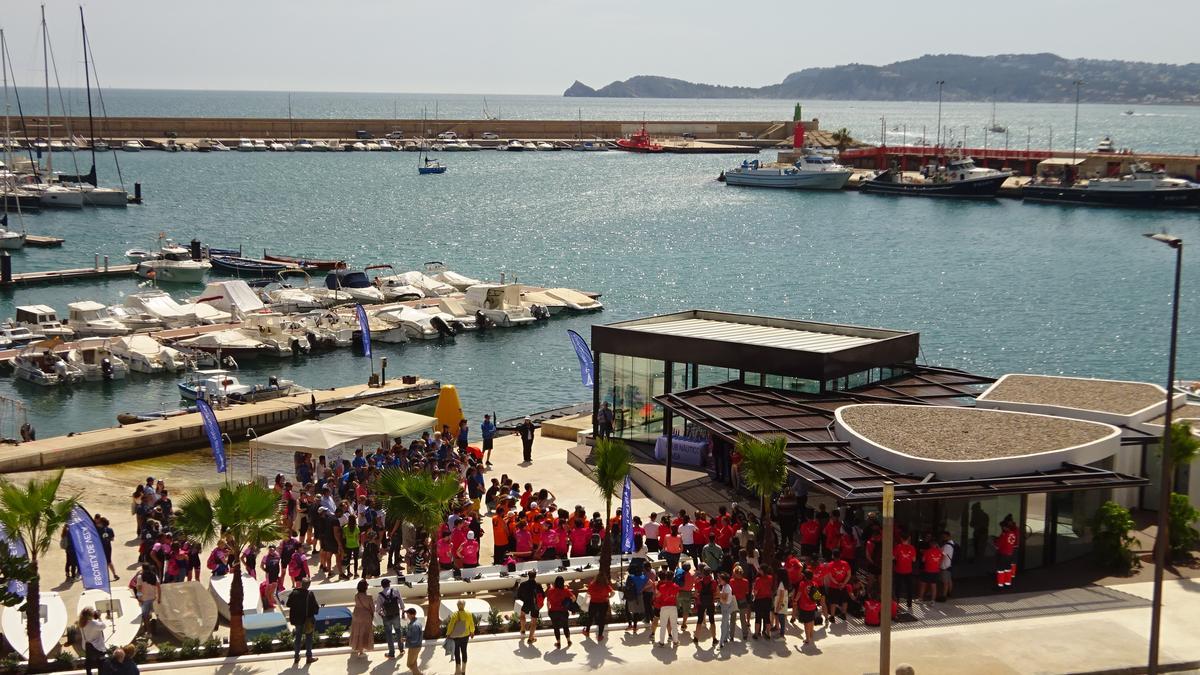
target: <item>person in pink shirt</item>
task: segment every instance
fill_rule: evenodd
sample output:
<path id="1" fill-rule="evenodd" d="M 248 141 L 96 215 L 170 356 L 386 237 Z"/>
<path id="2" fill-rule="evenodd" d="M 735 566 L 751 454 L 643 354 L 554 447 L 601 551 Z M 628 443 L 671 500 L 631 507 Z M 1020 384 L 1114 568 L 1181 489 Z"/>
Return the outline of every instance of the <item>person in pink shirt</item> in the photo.
<path id="1" fill-rule="evenodd" d="M 540 546 L 541 550 L 538 558 L 544 560 L 552 560 L 559 557 L 558 531 L 553 527 L 549 527 L 543 532 Z"/>
<path id="2" fill-rule="evenodd" d="M 590 537 L 590 531 L 585 521 L 576 521 L 575 526 L 570 532 L 571 554 L 574 557 L 580 557 L 586 555 L 587 548 Z"/>
<path id="3" fill-rule="evenodd" d="M 457 558 L 461 559 L 463 568 L 475 568 L 479 566 L 479 553 L 480 547 L 473 531 L 468 531 L 465 540 L 458 550 Z"/>
<path id="4" fill-rule="evenodd" d="M 453 549 L 451 537 L 447 534 L 439 539 L 436 544 L 436 552 L 439 563 L 443 569 L 450 569 L 454 564 Z"/>
<path id="5" fill-rule="evenodd" d="M 532 538 L 524 522 L 519 522 L 514 537 L 514 548 L 513 557 L 518 561 L 526 561 L 532 559 L 533 549 Z"/>

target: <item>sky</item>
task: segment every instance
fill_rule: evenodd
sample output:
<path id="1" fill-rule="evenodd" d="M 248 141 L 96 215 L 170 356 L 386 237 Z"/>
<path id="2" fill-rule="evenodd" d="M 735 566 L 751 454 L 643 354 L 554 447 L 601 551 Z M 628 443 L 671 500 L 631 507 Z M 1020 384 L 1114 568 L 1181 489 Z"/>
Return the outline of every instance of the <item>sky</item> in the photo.
<path id="1" fill-rule="evenodd" d="M 740 2 L 706 0 L 441 0 L 432 3 L 405 0 L 106 0 L 83 4 L 103 86 L 115 88 L 524 94 L 559 94 L 577 79 L 595 87 L 643 73 L 716 84 L 758 86 L 780 82 L 788 73 L 804 68 L 849 63 L 883 64 L 931 53 L 987 54 L 1053 52 L 1062 56 L 1181 63 L 1199 60 L 1194 31 L 1200 23 L 1200 1 L 1164 0 L 1151 4 L 1121 0 L 1006 0 L 1000 3 L 975 0 L 902 2 L 867 0 L 839 4 L 786 0 Z M 0 28 L 4 28 L 20 85 L 37 84 L 42 74 L 38 1 L 1 0 Z M 82 84 L 78 1 L 46 0 L 47 21 L 63 85 Z"/>

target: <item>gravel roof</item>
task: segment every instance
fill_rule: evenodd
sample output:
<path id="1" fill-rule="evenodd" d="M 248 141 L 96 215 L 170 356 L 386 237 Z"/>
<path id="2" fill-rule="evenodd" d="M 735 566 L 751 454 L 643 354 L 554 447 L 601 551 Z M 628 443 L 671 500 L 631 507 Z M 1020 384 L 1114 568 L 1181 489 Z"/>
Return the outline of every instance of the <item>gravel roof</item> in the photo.
<path id="1" fill-rule="evenodd" d="M 1001 412 L 978 409 L 935 406 L 868 404 L 840 409 L 843 421 L 855 432 L 877 444 L 908 455 L 937 460 L 984 460 L 1049 452 L 1098 440 L 1110 434 L 1112 428 L 1097 423 L 1027 414 Z"/>
<path id="2" fill-rule="evenodd" d="M 1023 374 L 1008 374 L 978 399 L 990 401 L 1002 401 L 1063 407 L 1124 415 L 1130 415 L 1164 400 L 1164 395 L 1159 387 L 1148 383 L 1124 382 Z"/>
<path id="3" fill-rule="evenodd" d="M 1187 404 L 1182 406 L 1175 408 L 1173 412 L 1173 422 L 1177 423 L 1181 421 L 1185 421 L 1194 420 L 1200 417 L 1200 405 L 1192 404 Z M 1147 421 L 1147 424 L 1161 426 L 1165 423 L 1165 414 Z M 1194 429 L 1200 425 L 1192 424 Z"/>

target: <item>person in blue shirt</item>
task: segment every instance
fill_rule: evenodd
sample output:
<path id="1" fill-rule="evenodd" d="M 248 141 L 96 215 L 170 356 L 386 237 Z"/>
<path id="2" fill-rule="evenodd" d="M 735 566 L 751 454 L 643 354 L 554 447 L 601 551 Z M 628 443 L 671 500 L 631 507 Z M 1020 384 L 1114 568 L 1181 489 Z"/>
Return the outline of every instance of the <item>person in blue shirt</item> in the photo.
<path id="1" fill-rule="evenodd" d="M 481 430 L 483 441 L 483 449 L 485 453 L 485 462 L 488 467 L 492 465 L 490 460 L 495 436 L 497 428 L 490 415 L 485 414 L 481 426 Z"/>
<path id="2" fill-rule="evenodd" d="M 467 419 L 461 419 L 457 433 L 457 447 L 460 453 L 465 454 L 469 443 L 469 425 Z"/>
<path id="3" fill-rule="evenodd" d="M 363 454 L 363 450 L 360 448 L 355 450 L 355 455 L 351 464 L 354 469 L 366 468 L 367 464 L 367 461 Z"/>

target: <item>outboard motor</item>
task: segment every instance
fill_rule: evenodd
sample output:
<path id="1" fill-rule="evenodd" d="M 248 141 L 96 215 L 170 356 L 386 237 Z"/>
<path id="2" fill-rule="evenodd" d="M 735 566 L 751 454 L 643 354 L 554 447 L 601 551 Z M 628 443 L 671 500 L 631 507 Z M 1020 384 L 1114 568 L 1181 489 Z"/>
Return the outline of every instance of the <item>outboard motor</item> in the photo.
<path id="1" fill-rule="evenodd" d="M 433 327 L 437 330 L 440 336 L 445 337 L 454 337 L 458 332 L 451 326 L 440 316 L 433 316 L 430 322 Z"/>
<path id="2" fill-rule="evenodd" d="M 104 380 L 113 380 L 114 369 L 110 359 L 106 357 L 101 360 L 100 365 L 101 374 Z"/>
<path id="3" fill-rule="evenodd" d="M 549 320 L 550 316 L 548 309 L 542 305 L 534 304 L 531 308 L 531 313 L 536 320 L 541 321 Z"/>
<path id="4" fill-rule="evenodd" d="M 268 386 L 271 388 L 278 388 L 279 386 L 278 377 L 273 375 L 268 378 Z"/>
<path id="5" fill-rule="evenodd" d="M 477 310 L 475 314 L 475 319 L 477 330 L 484 331 L 493 326 L 494 324 L 481 310 Z"/>

